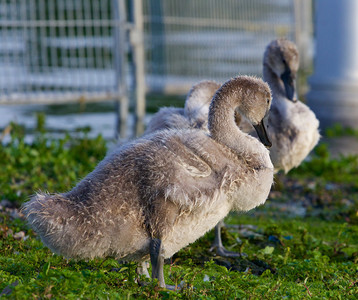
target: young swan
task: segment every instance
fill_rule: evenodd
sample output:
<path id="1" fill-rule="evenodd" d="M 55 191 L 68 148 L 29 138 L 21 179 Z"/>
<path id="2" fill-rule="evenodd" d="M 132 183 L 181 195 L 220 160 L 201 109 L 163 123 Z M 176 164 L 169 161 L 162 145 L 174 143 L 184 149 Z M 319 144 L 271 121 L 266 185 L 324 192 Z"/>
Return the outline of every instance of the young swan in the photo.
<path id="1" fill-rule="evenodd" d="M 164 259 L 170 257 L 179 250 L 200 237 L 212 228 L 232 210 L 247 211 L 264 203 L 269 193 L 273 180 L 273 166 L 270 160 L 268 150 L 256 139 L 240 131 L 234 120 L 234 111 L 236 107 L 258 130 L 259 136 L 266 145 L 270 146 L 263 124 L 263 118 L 267 115 L 271 102 L 270 88 L 262 80 L 247 76 L 240 76 L 227 81 L 214 95 L 209 112 L 209 136 L 205 131 L 196 129 L 182 130 L 164 130 L 142 138 L 121 147 L 104 159 L 95 169 L 69 192 L 61 194 L 38 194 L 25 204 L 23 210 L 29 222 L 45 244 L 54 252 L 70 258 L 87 259 L 110 256 L 118 259 L 142 262 L 150 257 L 152 265 L 152 277 L 158 279 L 160 287 L 166 287 L 163 272 Z"/>
<path id="2" fill-rule="evenodd" d="M 196 128 L 208 130 L 208 116 L 211 100 L 216 91 L 220 88 L 220 84 L 214 81 L 203 81 L 194 85 L 189 92 L 187 96 L 184 108 L 166 107 L 161 108 L 151 119 L 146 128 L 145 135 L 159 130 L 168 129 L 183 129 Z"/>
<path id="3" fill-rule="evenodd" d="M 195 128 L 207 131 L 209 134 L 208 121 L 209 107 L 213 96 L 220 87 L 220 84 L 214 81 L 205 80 L 193 85 L 193 86 L 187 95 L 184 108 L 164 107 L 159 110 L 151 119 L 144 134 L 146 135 L 160 130 L 169 129 L 184 129 Z M 227 250 L 223 245 L 221 239 L 221 228 L 224 222 L 220 222 L 215 228 L 215 240 L 212 246 L 211 250 L 215 250 L 218 255 L 229 257 L 238 257 L 240 254 Z M 238 126 L 242 119 L 239 112 L 235 109 L 235 121 Z M 246 121 L 246 127 L 252 129 L 252 125 Z M 146 274 L 145 270 L 143 273 Z"/>
<path id="4" fill-rule="evenodd" d="M 273 98 L 268 121 L 268 134 L 272 140 L 273 145 L 270 151 L 270 156 L 276 171 L 282 170 L 286 173 L 295 167 L 299 166 L 319 141 L 320 136 L 319 131 L 319 122 L 308 106 L 296 99 L 295 84 L 296 75 L 299 67 L 299 54 L 296 45 L 292 42 L 286 39 L 278 39 L 273 41 L 268 45 L 264 54 L 263 65 L 263 78 L 269 85 L 272 91 Z M 213 247 L 217 249 L 218 254 L 224 256 L 238 256 L 233 253 L 226 251 L 222 244 L 220 230 L 223 223 L 221 221 L 215 228 L 216 235 Z M 252 132 L 252 127 L 245 119 L 239 126 L 245 132 Z"/>
<path id="5" fill-rule="evenodd" d="M 319 141 L 320 136 L 319 131 L 319 122 L 308 106 L 296 99 L 295 86 L 295 81 L 296 75 L 299 65 L 299 53 L 294 43 L 286 39 L 279 39 L 273 41 L 268 45 L 264 54 L 263 65 L 263 78 L 269 85 L 272 91 L 273 100 L 268 121 L 268 132 L 271 139 L 272 137 L 273 146 L 270 150 L 270 155 L 276 171 L 282 170 L 286 173 L 293 168 L 299 166 Z"/>

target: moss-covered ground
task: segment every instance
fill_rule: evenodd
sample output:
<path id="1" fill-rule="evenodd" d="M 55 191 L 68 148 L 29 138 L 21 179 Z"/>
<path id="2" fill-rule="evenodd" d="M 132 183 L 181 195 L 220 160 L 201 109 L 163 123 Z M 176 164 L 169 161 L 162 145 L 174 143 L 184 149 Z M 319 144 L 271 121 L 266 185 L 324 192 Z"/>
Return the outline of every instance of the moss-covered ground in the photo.
<path id="1" fill-rule="evenodd" d="M 174 292 L 161 289 L 145 278 L 140 278 L 149 284 L 141 287 L 136 280 L 135 263 L 121 264 L 112 259 L 87 261 L 66 260 L 47 249 L 27 225 L 18 209 L 35 191 L 63 192 L 69 189 L 95 167 L 98 162 L 105 156 L 107 149 L 106 141 L 100 136 L 94 139 L 87 137 L 86 129 L 55 139 L 45 131 L 44 118 L 40 116 L 33 141 L 30 145 L 24 142 L 25 128 L 12 123 L 3 132 L 11 135 L 10 143 L 0 145 L 0 298 L 19 299 L 114 299 L 122 298 L 237 299 L 357 299 L 358 291 L 358 156 L 332 158 L 324 143 L 317 147 L 311 158 L 287 175 L 278 174 L 270 196 L 265 205 L 245 214 L 232 213 L 225 220 L 227 227 L 223 229 L 223 241 L 227 249 L 247 254 L 241 258 L 231 259 L 216 256 L 209 251 L 214 234 L 210 232 L 193 244 L 179 251 L 165 266 L 167 283 L 176 284 L 181 282 L 184 286 L 180 291 Z M 344 134 L 355 135 L 354 131 L 346 132 L 337 127 L 327 133 L 331 135 Z"/>

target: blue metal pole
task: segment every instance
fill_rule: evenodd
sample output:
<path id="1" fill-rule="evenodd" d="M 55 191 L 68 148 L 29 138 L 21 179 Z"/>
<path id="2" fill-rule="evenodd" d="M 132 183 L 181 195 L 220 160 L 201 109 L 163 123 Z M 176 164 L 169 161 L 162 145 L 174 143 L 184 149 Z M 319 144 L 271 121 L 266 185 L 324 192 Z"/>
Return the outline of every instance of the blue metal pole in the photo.
<path id="1" fill-rule="evenodd" d="M 311 88 L 307 96 L 308 103 L 315 112 L 319 119 L 323 128 L 339 123 L 346 127 L 358 128 L 358 1 L 354 0 L 315 0 L 315 29 L 316 47 L 314 63 L 314 72 L 309 82 Z"/>

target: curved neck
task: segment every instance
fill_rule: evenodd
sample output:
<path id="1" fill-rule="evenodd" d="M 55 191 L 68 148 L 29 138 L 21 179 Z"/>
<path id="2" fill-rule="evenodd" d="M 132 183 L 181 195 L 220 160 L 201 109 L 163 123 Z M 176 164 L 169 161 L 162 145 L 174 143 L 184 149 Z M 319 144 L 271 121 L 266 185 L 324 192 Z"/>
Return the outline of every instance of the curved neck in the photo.
<path id="1" fill-rule="evenodd" d="M 263 68 L 263 78 L 269 85 L 271 89 L 272 92 L 273 104 L 275 99 L 282 98 L 286 98 L 286 96 L 283 82 L 272 70 L 269 66 L 268 64 L 264 63 Z"/>
<path id="2" fill-rule="evenodd" d="M 221 144 L 225 145 L 237 153 L 248 152 L 256 152 L 257 147 L 256 143 L 252 143 L 251 138 L 249 135 L 241 131 L 235 122 L 235 110 L 238 106 L 237 97 L 237 92 L 233 89 L 221 89 L 215 95 L 210 106 L 209 115 L 209 129 L 212 138 Z"/>

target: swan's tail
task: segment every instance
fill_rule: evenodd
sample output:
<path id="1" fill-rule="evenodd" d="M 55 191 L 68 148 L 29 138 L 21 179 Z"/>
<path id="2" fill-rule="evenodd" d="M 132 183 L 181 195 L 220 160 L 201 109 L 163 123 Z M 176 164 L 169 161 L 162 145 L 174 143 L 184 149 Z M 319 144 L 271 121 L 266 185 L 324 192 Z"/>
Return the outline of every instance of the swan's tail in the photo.
<path id="1" fill-rule="evenodd" d="M 32 197 L 30 201 L 24 204 L 22 209 L 30 225 L 39 236 L 44 244 L 54 252 L 69 258 L 85 258 L 85 259 L 102 256 L 108 247 L 96 230 L 94 217 L 90 214 L 85 206 L 70 200 L 62 194 L 48 194 L 38 193 Z"/>

